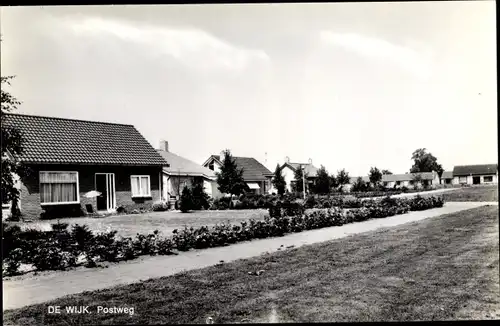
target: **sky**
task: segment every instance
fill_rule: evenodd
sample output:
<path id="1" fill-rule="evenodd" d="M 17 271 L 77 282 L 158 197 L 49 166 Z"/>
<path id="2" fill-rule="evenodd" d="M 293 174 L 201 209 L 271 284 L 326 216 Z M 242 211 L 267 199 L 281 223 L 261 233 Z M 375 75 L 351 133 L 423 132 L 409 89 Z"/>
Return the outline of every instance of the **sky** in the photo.
<path id="1" fill-rule="evenodd" d="M 229 148 L 234 156 L 254 157 L 272 170 L 288 156 L 291 162 L 307 162 L 310 158 L 315 166 L 324 165 L 331 174 L 343 168 L 352 176 L 366 175 L 372 166 L 398 173 L 408 172 L 412 164 L 411 155 L 418 148 L 427 148 L 448 171 L 455 165 L 496 163 L 498 159 L 497 127 L 496 42 L 496 14 L 494 1 L 433 2 L 194 5 L 13 7 L 1 7 L 1 74 L 16 76 L 8 90 L 22 102 L 18 113 L 133 124 L 156 149 L 161 139 L 169 141 L 170 151 L 201 164 L 211 155 Z"/>

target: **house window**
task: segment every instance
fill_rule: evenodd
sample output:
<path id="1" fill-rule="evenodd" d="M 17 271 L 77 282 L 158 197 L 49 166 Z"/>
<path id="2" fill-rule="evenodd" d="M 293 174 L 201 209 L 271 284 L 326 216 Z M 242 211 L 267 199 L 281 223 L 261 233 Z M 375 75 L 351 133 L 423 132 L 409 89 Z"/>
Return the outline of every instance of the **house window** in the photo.
<path id="1" fill-rule="evenodd" d="M 401 181 L 396 181 L 396 185 L 398 186 L 401 185 Z"/>
<path id="2" fill-rule="evenodd" d="M 483 182 L 493 182 L 493 176 L 484 176 L 483 178 Z"/>
<path id="3" fill-rule="evenodd" d="M 467 183 L 467 177 L 465 176 L 460 176 L 459 179 L 459 183 Z"/>
<path id="4" fill-rule="evenodd" d="M 214 162 L 212 161 L 209 165 L 209 169 L 213 171 L 214 171 Z"/>
<path id="5" fill-rule="evenodd" d="M 445 184 L 451 184 L 452 183 L 452 179 L 445 179 Z"/>
<path id="6" fill-rule="evenodd" d="M 151 197 L 150 184 L 150 176 L 148 175 L 132 175 L 131 178 L 131 189 L 132 197 Z"/>
<path id="7" fill-rule="evenodd" d="M 410 185 L 414 185 L 415 181 L 414 180 L 410 180 L 409 183 Z"/>
<path id="8" fill-rule="evenodd" d="M 40 189 L 40 200 L 41 204 L 68 204 L 79 203 L 79 195 L 78 172 L 65 172 L 39 171 Z"/>

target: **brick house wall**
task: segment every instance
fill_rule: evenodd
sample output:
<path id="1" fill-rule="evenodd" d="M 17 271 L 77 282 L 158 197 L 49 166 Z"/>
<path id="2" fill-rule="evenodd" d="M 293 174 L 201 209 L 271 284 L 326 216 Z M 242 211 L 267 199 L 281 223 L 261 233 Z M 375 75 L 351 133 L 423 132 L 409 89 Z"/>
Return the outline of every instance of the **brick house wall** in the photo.
<path id="1" fill-rule="evenodd" d="M 58 215 L 62 210 L 62 214 L 81 215 L 82 212 L 86 212 L 85 205 L 88 204 L 92 205 L 93 211 L 97 211 L 96 198 L 87 198 L 82 196 L 87 192 L 95 189 L 95 173 L 115 173 L 115 181 L 116 207 L 123 206 L 128 213 L 134 209 L 138 209 L 142 208 L 146 209 L 151 208 L 153 202 L 160 200 L 161 184 L 161 167 L 117 166 L 83 165 L 30 165 L 30 174 L 21 180 L 21 185 L 20 206 L 23 217 L 40 218 L 40 214 L 45 210 L 49 216 L 53 214 Z M 39 171 L 78 171 L 78 177 L 80 200 L 80 204 L 60 205 L 46 205 L 42 206 L 40 203 L 40 193 Z M 141 198 L 132 198 L 131 191 L 131 175 L 150 175 L 151 197 Z"/>

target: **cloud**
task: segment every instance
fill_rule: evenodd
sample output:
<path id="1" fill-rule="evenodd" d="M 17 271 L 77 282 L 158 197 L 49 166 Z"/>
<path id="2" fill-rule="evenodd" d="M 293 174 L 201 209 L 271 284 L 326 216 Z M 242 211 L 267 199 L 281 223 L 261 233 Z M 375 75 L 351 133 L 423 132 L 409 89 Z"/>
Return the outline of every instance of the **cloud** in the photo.
<path id="1" fill-rule="evenodd" d="M 384 59 L 388 59 L 399 64 L 402 68 L 416 76 L 422 78 L 427 78 L 431 75 L 430 54 L 428 50 L 424 52 L 415 50 L 414 48 L 407 46 L 402 46 L 394 44 L 382 39 L 374 38 L 352 33 L 336 33 L 329 31 L 320 31 L 320 39 L 323 44 L 339 46 L 368 57 L 375 57 Z"/>
<path id="2" fill-rule="evenodd" d="M 200 29 L 188 28 L 184 29 L 133 24 L 133 23 L 94 17 L 84 17 L 86 18 L 68 20 L 71 29 L 77 34 L 102 36 L 111 35 L 123 41 L 145 46 L 145 51 L 156 51 L 170 56 L 190 67 L 206 70 L 221 68 L 232 70 L 243 70 L 253 63 L 270 63 L 270 58 L 263 50 L 247 49 L 236 47 Z"/>

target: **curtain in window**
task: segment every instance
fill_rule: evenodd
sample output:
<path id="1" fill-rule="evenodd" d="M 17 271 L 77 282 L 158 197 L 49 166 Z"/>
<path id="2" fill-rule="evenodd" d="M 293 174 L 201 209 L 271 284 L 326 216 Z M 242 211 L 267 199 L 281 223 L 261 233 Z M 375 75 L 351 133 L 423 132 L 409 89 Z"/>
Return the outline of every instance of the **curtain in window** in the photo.
<path id="1" fill-rule="evenodd" d="M 140 194 L 140 178 L 138 177 L 132 177 L 131 180 L 131 185 L 132 195 L 135 196 L 139 196 Z"/>
<path id="2" fill-rule="evenodd" d="M 149 182 L 149 178 L 147 177 L 141 177 L 141 195 L 146 196 L 144 195 L 149 195 L 149 188 L 150 190 Z"/>
<path id="3" fill-rule="evenodd" d="M 53 203 L 74 202 L 78 202 L 77 185 L 77 174 L 73 172 L 40 172 L 40 199 L 41 203 Z"/>

